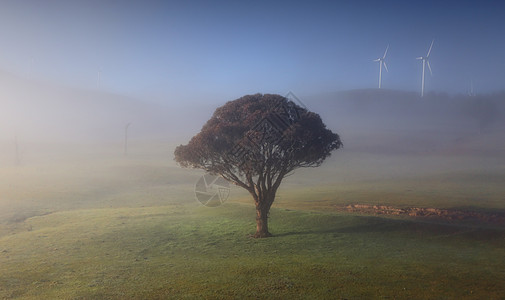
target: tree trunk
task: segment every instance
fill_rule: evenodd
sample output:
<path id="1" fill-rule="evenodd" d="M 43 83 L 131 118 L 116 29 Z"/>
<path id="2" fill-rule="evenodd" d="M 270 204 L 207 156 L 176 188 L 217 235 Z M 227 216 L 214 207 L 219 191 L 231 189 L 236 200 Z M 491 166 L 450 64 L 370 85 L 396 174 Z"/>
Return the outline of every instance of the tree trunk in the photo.
<path id="1" fill-rule="evenodd" d="M 268 220 L 269 206 L 267 205 L 256 205 L 256 209 L 257 217 L 256 216 L 257 227 L 256 232 L 253 237 L 256 238 L 260 238 L 271 237 L 272 235 L 268 230 Z"/>

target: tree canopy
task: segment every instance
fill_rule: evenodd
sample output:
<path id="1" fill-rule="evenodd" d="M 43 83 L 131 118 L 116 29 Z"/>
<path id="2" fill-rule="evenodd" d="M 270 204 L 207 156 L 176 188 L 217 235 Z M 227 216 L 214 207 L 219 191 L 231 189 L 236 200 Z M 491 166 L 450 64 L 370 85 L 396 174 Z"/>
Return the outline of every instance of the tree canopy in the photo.
<path id="1" fill-rule="evenodd" d="M 268 213 L 283 178 L 296 169 L 302 167 L 319 167 L 334 149 L 343 147 L 339 135 L 326 128 L 319 115 L 310 111 L 279 95 L 269 94 L 256 94 L 242 97 L 217 108 L 213 115 L 202 128 L 201 132 L 194 136 L 187 145 L 180 145 L 175 150 L 175 160 L 183 167 L 202 169 L 212 174 L 219 175 L 231 182 L 247 190 L 253 197 L 257 210 L 257 227 L 256 238 L 269 236 L 267 221 Z"/>

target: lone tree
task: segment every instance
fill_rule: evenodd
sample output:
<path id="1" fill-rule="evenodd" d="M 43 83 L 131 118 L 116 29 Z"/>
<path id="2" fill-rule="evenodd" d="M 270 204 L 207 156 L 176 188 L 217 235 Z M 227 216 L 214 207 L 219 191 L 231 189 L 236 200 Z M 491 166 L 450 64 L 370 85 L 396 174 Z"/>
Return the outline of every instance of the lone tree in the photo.
<path id="1" fill-rule="evenodd" d="M 247 190 L 255 200 L 257 228 L 254 237 L 259 238 L 272 236 L 268 230 L 268 215 L 278 189 L 284 177 L 299 167 L 319 167 L 333 150 L 340 148 L 342 144 L 339 135 L 328 130 L 317 113 L 310 112 L 284 97 L 272 94 L 256 94 L 242 97 L 217 108 L 213 115 L 202 128 L 200 133 L 194 136 L 187 145 L 180 145 L 175 150 L 175 159 L 181 167 L 202 169 L 211 174 L 217 175 Z"/>

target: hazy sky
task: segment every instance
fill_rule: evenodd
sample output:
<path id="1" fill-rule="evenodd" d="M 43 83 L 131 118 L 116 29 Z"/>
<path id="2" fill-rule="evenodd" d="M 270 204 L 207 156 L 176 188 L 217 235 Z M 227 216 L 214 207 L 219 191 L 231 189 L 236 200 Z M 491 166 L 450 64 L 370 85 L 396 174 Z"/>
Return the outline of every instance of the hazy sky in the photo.
<path id="1" fill-rule="evenodd" d="M 475 92 L 491 92 L 505 89 L 505 3 L 501 1 L 248 1 L 86 1 L 2 0 L 0 4 L 0 69 L 20 76 L 36 78 L 83 88 L 96 88 L 97 74 L 100 68 L 102 89 L 121 94 L 162 99 L 233 99 L 245 94 L 260 92 L 284 93 L 290 91 L 303 95 L 377 86 L 378 64 L 372 60 L 381 56 L 389 43 L 390 48 L 386 61 L 390 71 L 383 76 L 383 88 L 419 91 L 421 82 L 421 63 L 414 58 L 426 54 L 431 40 L 435 40 L 431 58 L 433 77 L 427 78 L 426 91 L 466 93 L 473 79 Z"/>

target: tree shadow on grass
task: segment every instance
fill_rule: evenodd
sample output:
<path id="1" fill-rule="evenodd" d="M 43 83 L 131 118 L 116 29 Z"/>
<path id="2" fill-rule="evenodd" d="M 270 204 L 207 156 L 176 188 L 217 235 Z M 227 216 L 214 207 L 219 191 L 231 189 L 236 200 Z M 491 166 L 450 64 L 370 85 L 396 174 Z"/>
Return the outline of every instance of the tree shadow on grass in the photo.
<path id="1" fill-rule="evenodd" d="M 272 235 L 276 237 L 296 236 L 305 235 L 332 234 L 336 235 L 343 234 L 352 234 L 385 233 L 389 234 L 394 233 L 413 237 L 426 238 L 436 238 L 456 236 L 474 241 L 503 241 L 505 238 L 505 228 L 493 228 L 446 223 L 436 223 L 424 222 L 413 220 L 398 220 L 386 219 L 375 217 L 359 217 L 359 224 L 350 226 L 334 227 L 282 232 Z"/>
<path id="2" fill-rule="evenodd" d="M 375 217 L 359 217 L 359 224 L 351 226 L 346 226 L 327 228 L 322 228 L 310 230 L 290 231 L 277 234 L 274 234 L 275 237 L 298 235 L 320 234 L 343 233 L 366 233 L 381 232 L 385 232 L 402 231 L 402 224 L 408 221 L 394 220 L 388 220 Z"/>

